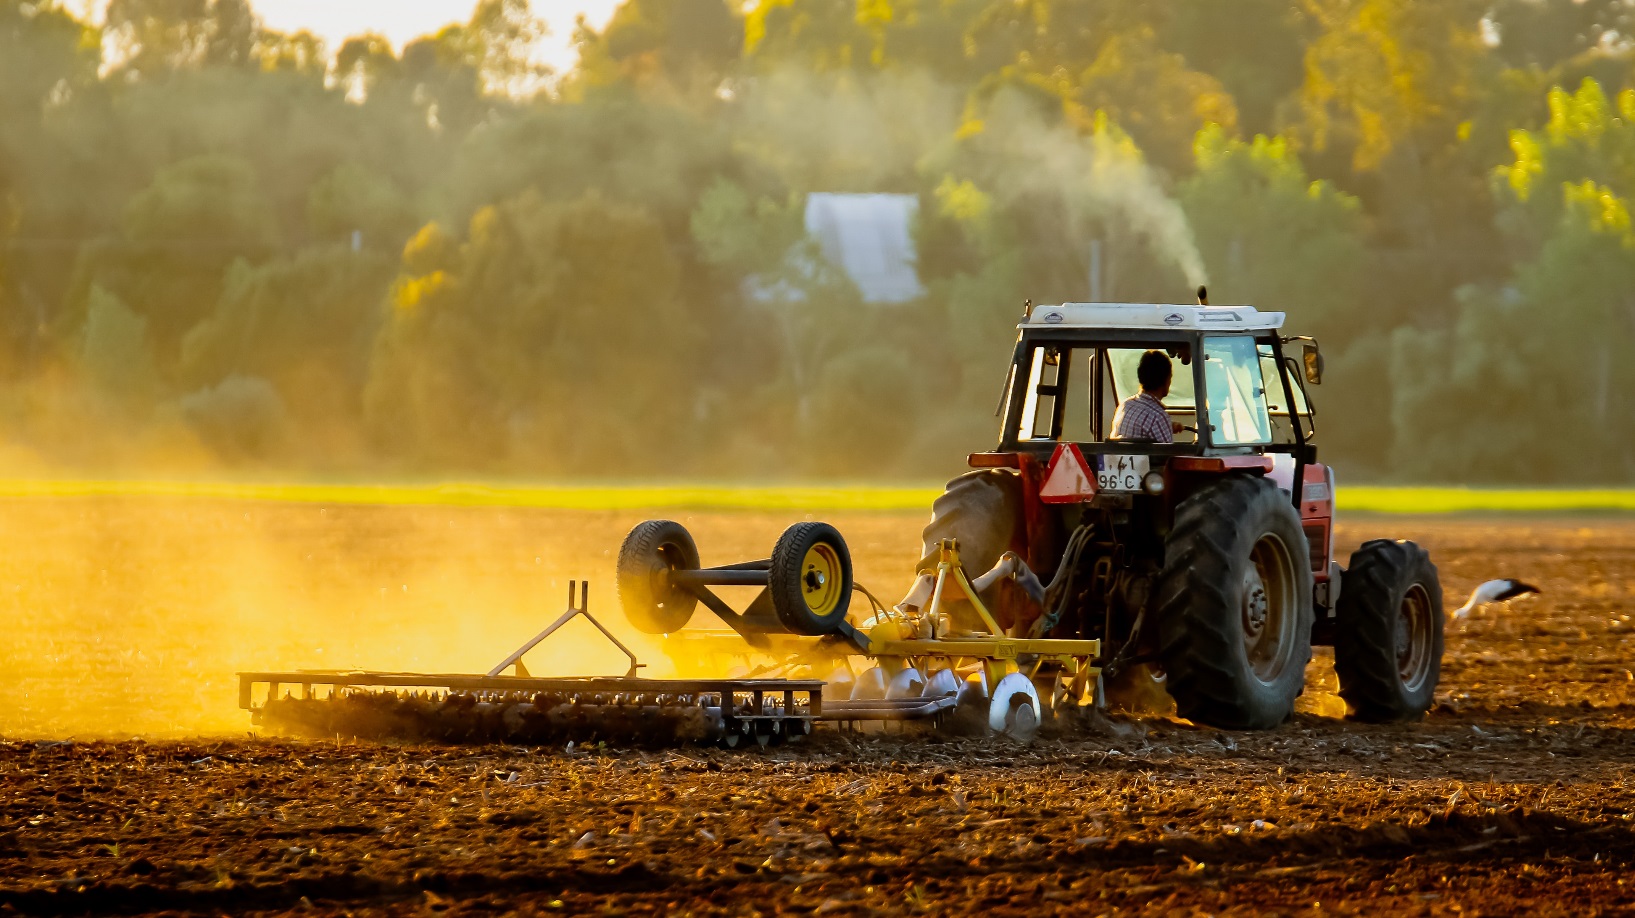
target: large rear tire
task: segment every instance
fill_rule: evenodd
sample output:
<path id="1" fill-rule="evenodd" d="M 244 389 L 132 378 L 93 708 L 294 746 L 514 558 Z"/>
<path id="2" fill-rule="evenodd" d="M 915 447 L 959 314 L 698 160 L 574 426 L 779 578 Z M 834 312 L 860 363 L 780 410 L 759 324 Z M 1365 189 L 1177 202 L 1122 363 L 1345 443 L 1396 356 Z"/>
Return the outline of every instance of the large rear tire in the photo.
<path id="1" fill-rule="evenodd" d="M 1439 678 L 1444 642 L 1443 597 L 1436 568 L 1426 550 L 1411 541 L 1371 540 L 1355 551 L 1343 579 L 1335 617 L 1335 669 L 1340 682 L 1340 694 L 1350 707 L 1353 719 L 1380 723 L 1420 720 L 1432 705 Z"/>
<path id="2" fill-rule="evenodd" d="M 1023 482 L 1018 472 L 1006 469 L 988 469 L 965 473 L 950 481 L 932 506 L 932 518 L 922 531 L 922 557 L 916 571 L 935 570 L 940 541 L 957 538 L 962 563 L 973 578 L 992 569 L 1004 552 L 1015 549 L 1023 526 Z"/>
<path id="3" fill-rule="evenodd" d="M 699 554 L 692 537 L 681 524 L 667 520 L 650 520 L 637 525 L 622 543 L 616 567 L 616 590 L 627 618 L 638 630 L 650 634 L 668 634 L 679 630 L 686 625 L 695 610 L 697 598 L 694 594 L 670 585 L 665 575 L 672 570 L 699 570 Z"/>
<path id="4" fill-rule="evenodd" d="M 1269 480 L 1257 477 L 1232 477 L 1207 486 L 1180 503 L 1165 549 L 1165 562 L 1157 592 L 1158 627 L 1167 688 L 1181 717 L 1222 728 L 1266 730 L 1287 720 L 1304 685 L 1305 668 L 1310 659 L 1313 606 L 1307 542 L 1291 500 Z"/>
<path id="5" fill-rule="evenodd" d="M 932 506 L 932 518 L 922 531 L 922 556 L 915 568 L 916 573 L 936 570 L 941 540 L 957 539 L 961 564 L 972 579 L 992 569 L 1007 550 L 1024 555 L 1023 482 L 1019 473 L 1008 468 L 970 471 L 951 480 Z M 1000 625 L 1009 629 L 1023 609 L 1025 594 L 1007 577 L 989 589 L 981 598 Z M 962 600 L 949 603 L 948 608 L 958 631 L 978 630 L 985 627 L 970 605 Z"/>

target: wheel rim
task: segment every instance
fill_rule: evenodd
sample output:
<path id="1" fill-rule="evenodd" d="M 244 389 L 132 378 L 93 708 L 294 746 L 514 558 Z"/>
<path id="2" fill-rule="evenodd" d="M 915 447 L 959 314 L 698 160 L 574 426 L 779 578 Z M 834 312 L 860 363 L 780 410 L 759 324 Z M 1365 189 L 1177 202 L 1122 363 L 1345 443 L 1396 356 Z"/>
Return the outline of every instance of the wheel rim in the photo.
<path id="1" fill-rule="evenodd" d="M 1396 621 L 1396 655 L 1400 677 L 1405 689 L 1411 693 L 1421 690 L 1429 677 L 1432 659 L 1431 649 L 1433 620 L 1429 597 L 1422 585 L 1415 582 L 1404 595 Z"/>
<path id="2" fill-rule="evenodd" d="M 808 549 L 801 566 L 801 588 L 805 604 L 814 616 L 823 617 L 833 612 L 838 605 L 841 595 L 843 571 L 839 554 L 835 547 L 825 542 L 821 542 Z"/>
<path id="3" fill-rule="evenodd" d="M 1291 555 L 1281 539 L 1269 533 L 1262 536 L 1253 547 L 1244 577 L 1240 608 L 1246 656 L 1256 679 L 1265 684 L 1275 683 L 1289 664 L 1296 606 Z"/>

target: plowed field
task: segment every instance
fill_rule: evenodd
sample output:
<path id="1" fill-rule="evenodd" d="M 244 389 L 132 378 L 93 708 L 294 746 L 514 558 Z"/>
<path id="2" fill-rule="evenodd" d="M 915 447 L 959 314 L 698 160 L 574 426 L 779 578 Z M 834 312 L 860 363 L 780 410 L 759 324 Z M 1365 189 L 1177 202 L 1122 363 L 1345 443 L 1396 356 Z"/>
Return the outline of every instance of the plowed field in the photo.
<path id="1" fill-rule="evenodd" d="M 289 912 L 335 914 L 639 913 L 804 914 L 1587 914 L 1635 912 L 1635 659 L 1635 524 L 1626 517 L 1551 519 L 1351 517 L 1341 529 L 1342 552 L 1376 535 L 1415 538 L 1432 549 L 1453 607 L 1478 580 L 1513 575 L 1542 585 L 1545 595 L 1450 630 L 1439 706 L 1422 725 L 1382 727 L 1345 723 L 1326 658 L 1319 654 L 1297 720 L 1269 733 L 1225 733 L 1161 718 L 1094 719 L 1023 748 L 962 739 L 820 735 L 807 744 L 760 751 L 529 750 L 290 742 L 253 737 L 234 702 L 235 669 L 307 666 L 483 670 L 560 609 L 568 577 L 592 578 L 592 610 L 611 611 L 611 553 L 639 514 L 354 507 L 102 498 L 6 501 L 0 510 L 0 892 L 0 914 Z M 852 543 L 861 579 L 883 595 L 898 592 L 915 553 L 919 515 L 831 514 Z M 709 564 L 762 556 L 789 516 L 743 512 L 687 515 Z M 617 661 L 583 637 L 531 661 L 533 671 L 608 672 Z"/>

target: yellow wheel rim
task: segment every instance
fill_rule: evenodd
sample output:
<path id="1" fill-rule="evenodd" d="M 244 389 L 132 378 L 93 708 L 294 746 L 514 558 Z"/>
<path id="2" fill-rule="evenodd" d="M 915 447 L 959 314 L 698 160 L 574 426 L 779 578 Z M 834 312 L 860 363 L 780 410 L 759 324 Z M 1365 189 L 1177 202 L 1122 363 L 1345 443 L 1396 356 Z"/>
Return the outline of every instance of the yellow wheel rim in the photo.
<path id="1" fill-rule="evenodd" d="M 844 578 L 839 554 L 834 547 L 826 543 L 818 543 L 808 550 L 803 560 L 801 578 L 802 593 L 806 605 L 815 616 L 822 617 L 832 613 L 840 601 Z"/>

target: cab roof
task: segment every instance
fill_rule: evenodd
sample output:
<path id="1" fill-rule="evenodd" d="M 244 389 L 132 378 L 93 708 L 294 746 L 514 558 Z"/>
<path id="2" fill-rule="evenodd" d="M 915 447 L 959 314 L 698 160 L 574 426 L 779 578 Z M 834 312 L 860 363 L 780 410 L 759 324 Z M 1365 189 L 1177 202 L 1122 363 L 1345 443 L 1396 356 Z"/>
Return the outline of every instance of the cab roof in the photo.
<path id="1" fill-rule="evenodd" d="M 1036 306 L 1019 328 L 1040 327 L 1098 329 L 1164 329 L 1224 332 L 1266 331 L 1282 328 L 1285 318 L 1284 312 L 1262 312 L 1251 306 L 1215 306 L 1115 303 L 1066 303 Z"/>

